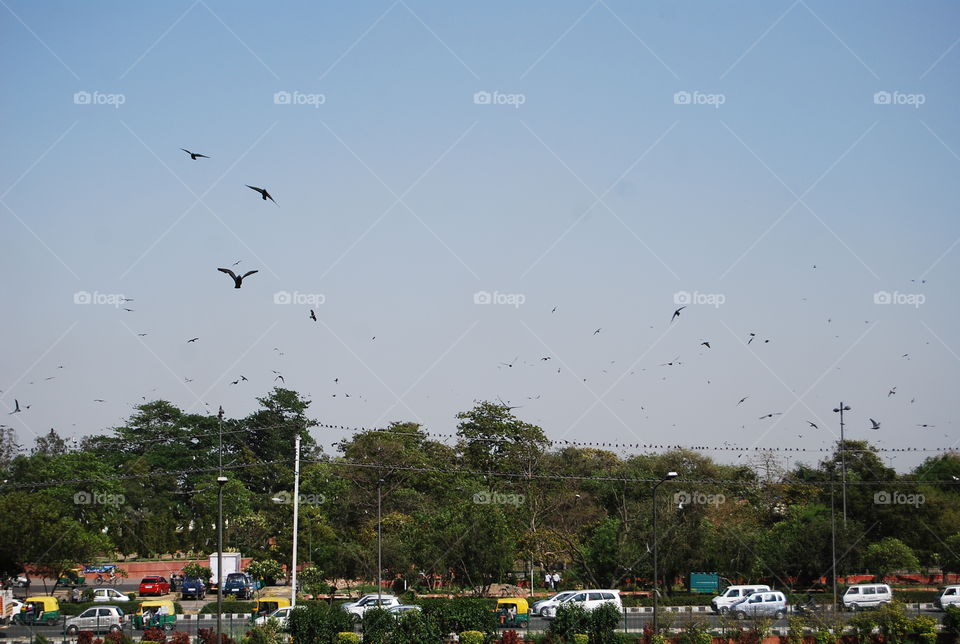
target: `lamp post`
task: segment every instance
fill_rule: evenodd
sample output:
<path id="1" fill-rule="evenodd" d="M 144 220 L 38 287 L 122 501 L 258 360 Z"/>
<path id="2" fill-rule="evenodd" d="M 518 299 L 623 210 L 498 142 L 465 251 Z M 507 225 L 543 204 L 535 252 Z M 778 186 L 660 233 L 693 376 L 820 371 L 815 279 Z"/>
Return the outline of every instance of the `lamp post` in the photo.
<path id="1" fill-rule="evenodd" d="M 378 556 L 377 579 L 377 585 L 378 607 L 382 607 L 381 595 L 382 591 L 382 537 L 381 514 L 382 488 L 383 478 L 378 479 L 377 496 L 377 538 Z"/>
<path id="2" fill-rule="evenodd" d="M 850 411 L 851 407 L 841 402 L 839 407 L 833 409 L 834 413 L 839 413 L 840 417 L 840 442 L 841 464 L 842 490 L 842 515 L 844 528 L 846 528 L 847 509 L 846 490 L 846 479 L 845 456 L 846 447 L 844 437 L 844 411 Z"/>
<path id="3" fill-rule="evenodd" d="M 299 431 L 295 437 L 295 460 L 293 506 L 293 529 L 292 542 L 291 599 L 291 607 L 296 607 L 297 581 L 298 529 L 299 486 L 300 468 L 300 447 L 301 437 Z"/>
<path id="4" fill-rule="evenodd" d="M 219 461 L 217 482 L 218 486 L 218 510 L 217 533 L 218 548 L 217 561 L 217 637 L 216 644 L 221 644 L 222 636 L 222 601 L 223 595 L 222 590 L 223 586 L 222 567 L 223 541 L 223 488 L 228 479 L 223 474 L 222 423 L 224 411 L 221 405 L 218 411 L 218 457 Z"/>
<path id="5" fill-rule="evenodd" d="M 655 636 L 658 632 L 658 598 L 659 594 L 658 561 L 657 515 L 656 495 L 657 489 L 661 484 L 678 476 L 678 472 L 670 471 L 659 481 L 652 487 L 652 520 L 653 542 L 653 630 Z"/>

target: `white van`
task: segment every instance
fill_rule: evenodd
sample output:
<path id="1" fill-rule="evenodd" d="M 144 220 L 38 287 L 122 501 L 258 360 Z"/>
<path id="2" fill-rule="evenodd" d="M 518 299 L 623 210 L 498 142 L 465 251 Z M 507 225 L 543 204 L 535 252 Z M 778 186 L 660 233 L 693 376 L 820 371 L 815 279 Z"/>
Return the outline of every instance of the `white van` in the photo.
<path id="1" fill-rule="evenodd" d="M 609 603 L 614 605 L 622 613 L 623 608 L 619 590 L 607 589 L 590 589 L 579 591 L 555 605 L 541 608 L 540 612 L 540 616 L 545 619 L 553 619 L 556 615 L 559 606 L 573 604 L 577 604 L 583 607 L 585 610 L 590 611 L 601 605 Z"/>
<path id="2" fill-rule="evenodd" d="M 943 588 L 934 603 L 937 608 L 943 610 L 950 605 L 960 606 L 960 585 L 951 585 Z"/>
<path id="3" fill-rule="evenodd" d="M 848 610 L 854 611 L 866 608 L 874 608 L 891 602 L 893 598 L 891 590 L 889 586 L 885 584 L 857 584 L 849 587 L 845 592 L 842 599 L 843 607 Z"/>
<path id="4" fill-rule="evenodd" d="M 771 588 L 766 585 L 731 585 L 720 595 L 713 598 L 711 602 L 711 606 L 714 613 L 725 614 L 733 604 L 735 604 L 744 598 L 756 592 L 770 592 Z"/>
<path id="5" fill-rule="evenodd" d="M 754 593 L 744 598 L 729 608 L 729 612 L 739 619 L 759 617 L 772 617 L 777 620 L 782 619 L 787 611 L 787 601 L 783 593 L 775 591 L 769 592 L 762 591 Z"/>

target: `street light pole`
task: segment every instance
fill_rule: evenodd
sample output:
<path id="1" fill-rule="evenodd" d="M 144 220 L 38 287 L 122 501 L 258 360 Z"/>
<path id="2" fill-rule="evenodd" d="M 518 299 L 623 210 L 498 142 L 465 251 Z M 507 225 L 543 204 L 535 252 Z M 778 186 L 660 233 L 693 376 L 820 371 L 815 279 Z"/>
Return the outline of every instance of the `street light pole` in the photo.
<path id="1" fill-rule="evenodd" d="M 222 620 L 223 578 L 222 574 L 223 534 L 223 486 L 227 482 L 227 478 L 223 476 L 222 423 L 224 412 L 221 405 L 218 412 L 218 428 L 219 440 L 218 455 L 219 461 L 217 482 L 218 486 L 218 510 L 217 533 L 218 548 L 217 561 L 217 637 L 216 644 L 222 644 Z"/>
<path id="2" fill-rule="evenodd" d="M 847 511 L 846 480 L 845 453 L 846 449 L 844 435 L 844 411 L 850 411 L 852 407 L 845 405 L 841 402 L 839 407 L 833 409 L 834 412 L 840 414 L 840 441 L 841 463 L 842 487 L 842 515 L 844 528 L 846 528 Z"/>
<path id="3" fill-rule="evenodd" d="M 382 591 L 382 537 L 381 514 L 382 488 L 383 478 L 378 479 L 377 496 L 377 531 L 378 553 L 377 580 L 377 584 L 378 606 L 382 607 L 381 595 Z"/>
<path id="4" fill-rule="evenodd" d="M 293 512 L 292 564 L 291 579 L 291 607 L 296 607 L 297 584 L 298 524 L 299 490 L 300 466 L 300 446 L 301 438 L 299 430 L 295 437 L 295 456 Z"/>
<path id="5" fill-rule="evenodd" d="M 658 598 L 659 594 L 658 561 L 657 515 L 656 494 L 657 489 L 661 484 L 678 476 L 678 472 L 670 471 L 658 482 L 652 487 L 652 519 L 653 541 L 653 632 L 655 636 L 658 632 Z"/>

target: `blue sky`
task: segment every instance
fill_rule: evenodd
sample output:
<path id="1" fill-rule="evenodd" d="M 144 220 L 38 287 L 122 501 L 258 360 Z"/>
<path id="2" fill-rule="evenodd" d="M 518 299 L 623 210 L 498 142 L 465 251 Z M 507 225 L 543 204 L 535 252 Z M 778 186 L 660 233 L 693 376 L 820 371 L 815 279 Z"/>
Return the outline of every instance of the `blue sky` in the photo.
<path id="1" fill-rule="evenodd" d="M 817 461 L 836 438 L 835 404 L 850 403 L 849 435 L 891 449 L 953 447 L 960 346 L 957 299 L 958 245 L 960 11 L 955 4 L 760 2 L 725 5 L 614 2 L 448 3 L 407 1 L 366 3 L 294 3 L 268 9 L 259 3 L 2 3 L 0 50 L 10 65 L 1 91 L 0 225 L 5 313 L 1 403 L 8 413 L 16 400 L 31 408 L 4 419 L 27 445 L 52 426 L 70 437 L 106 431 L 146 398 L 242 417 L 274 385 L 274 370 L 313 401 L 312 416 L 328 424 L 370 427 L 412 419 L 441 434 L 455 431 L 455 413 L 499 396 L 555 440 L 808 449 L 784 458 Z M 237 270 L 260 270 L 237 290 L 215 269 L 238 261 Z M 884 453 L 901 470 L 936 452 Z M 243 184 L 267 187 L 280 206 L 263 201 Z M 328 448 L 343 432 L 317 433 Z M 181 146 L 212 157 L 191 162 Z"/>

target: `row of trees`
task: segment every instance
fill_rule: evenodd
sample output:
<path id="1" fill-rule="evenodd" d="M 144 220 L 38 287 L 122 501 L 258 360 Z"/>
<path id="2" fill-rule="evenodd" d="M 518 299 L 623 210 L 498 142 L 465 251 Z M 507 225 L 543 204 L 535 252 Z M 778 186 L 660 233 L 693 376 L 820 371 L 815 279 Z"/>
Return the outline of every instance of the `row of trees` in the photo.
<path id="1" fill-rule="evenodd" d="M 651 487 L 671 470 L 680 476 L 658 488 L 659 570 L 669 579 L 697 570 L 719 571 L 725 578 L 768 579 L 805 585 L 829 573 L 835 544 L 839 572 L 887 573 L 893 570 L 940 567 L 960 573 L 960 454 L 941 454 L 903 475 L 886 466 L 867 442 L 848 441 L 817 466 L 801 464 L 779 467 L 720 464 L 693 450 L 623 456 L 599 448 L 553 447 L 541 428 L 519 420 L 502 404 L 483 402 L 459 415 L 455 445 L 434 439 L 415 423 L 394 423 L 384 431 L 363 431 L 333 445 L 307 413 L 309 403 L 292 390 L 278 388 L 258 400 L 261 408 L 243 419 L 185 413 L 165 400 L 140 405 L 125 424 L 71 446 L 51 430 L 27 452 L 15 446 L 11 432 L 0 436 L 0 516 L 16 518 L 0 523 L 0 574 L 18 572 L 25 564 L 60 567 L 118 553 L 147 556 L 178 551 L 210 552 L 216 548 L 217 471 L 221 458 L 228 481 L 224 486 L 225 545 L 257 558 L 289 562 L 292 544 L 293 440 L 301 436 L 300 561 L 311 562 L 329 577 L 375 579 L 377 566 L 377 503 L 380 496 L 383 563 L 388 577 L 400 576 L 414 583 L 443 579 L 471 589 L 510 579 L 512 572 L 565 565 L 564 577 L 595 586 L 622 585 L 652 578 Z M 840 461 L 846 461 L 846 517 L 841 516 Z M 335 454 L 324 453 L 317 441 L 335 448 Z"/>

